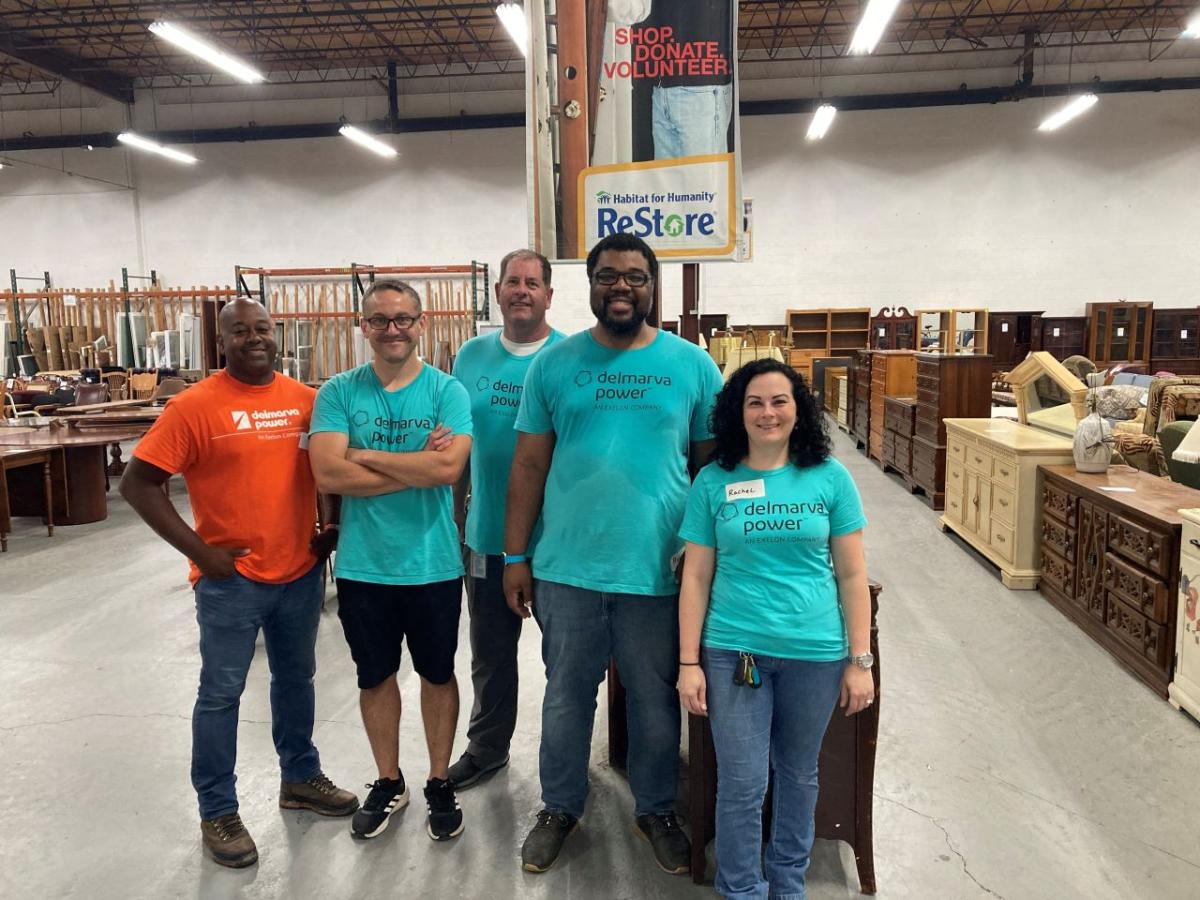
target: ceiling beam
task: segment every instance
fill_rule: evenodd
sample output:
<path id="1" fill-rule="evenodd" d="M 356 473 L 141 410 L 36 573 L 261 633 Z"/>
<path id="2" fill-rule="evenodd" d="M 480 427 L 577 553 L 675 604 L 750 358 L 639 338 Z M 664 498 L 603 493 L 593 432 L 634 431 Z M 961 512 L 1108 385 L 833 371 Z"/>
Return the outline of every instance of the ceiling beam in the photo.
<path id="1" fill-rule="evenodd" d="M 10 29 L 0 27 L 0 53 L 59 78 L 71 81 L 125 104 L 132 104 L 134 100 L 133 80 L 127 77 L 98 70 L 95 65 L 81 58 L 62 52 L 46 42 L 15 33 Z"/>

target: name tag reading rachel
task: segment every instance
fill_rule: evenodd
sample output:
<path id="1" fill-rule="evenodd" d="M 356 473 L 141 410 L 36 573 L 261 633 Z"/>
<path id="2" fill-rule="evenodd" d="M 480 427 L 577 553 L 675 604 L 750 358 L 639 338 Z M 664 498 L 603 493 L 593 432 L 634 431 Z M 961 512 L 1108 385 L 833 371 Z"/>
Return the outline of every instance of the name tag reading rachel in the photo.
<path id="1" fill-rule="evenodd" d="M 765 484 L 763 479 L 757 479 L 746 481 L 728 484 L 725 489 L 726 502 L 731 502 L 742 499 L 765 497 Z"/>

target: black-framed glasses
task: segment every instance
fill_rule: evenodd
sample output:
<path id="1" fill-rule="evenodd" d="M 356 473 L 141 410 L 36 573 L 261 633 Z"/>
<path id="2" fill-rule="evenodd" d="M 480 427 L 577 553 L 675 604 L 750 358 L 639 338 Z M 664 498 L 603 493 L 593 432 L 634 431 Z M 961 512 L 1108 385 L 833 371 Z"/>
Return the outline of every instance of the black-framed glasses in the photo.
<path id="1" fill-rule="evenodd" d="M 400 315 L 391 318 L 377 314 L 366 318 L 365 321 L 370 328 L 375 331 L 386 331 L 390 325 L 395 325 L 398 331 L 405 331 L 414 326 L 421 319 L 421 313 L 416 316 Z"/>
<path id="2" fill-rule="evenodd" d="M 650 281 L 650 274 L 639 270 L 620 272 L 609 269 L 603 269 L 593 273 L 593 280 L 600 285 L 609 286 L 615 285 L 622 277 L 629 287 L 643 287 Z"/>

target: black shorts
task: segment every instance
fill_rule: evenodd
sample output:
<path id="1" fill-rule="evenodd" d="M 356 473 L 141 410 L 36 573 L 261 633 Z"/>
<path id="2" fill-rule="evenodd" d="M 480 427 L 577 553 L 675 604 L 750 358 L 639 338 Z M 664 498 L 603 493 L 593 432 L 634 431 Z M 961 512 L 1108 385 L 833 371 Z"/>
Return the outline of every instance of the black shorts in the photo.
<path id="1" fill-rule="evenodd" d="M 359 689 L 369 689 L 377 686 L 397 672 L 400 664 L 402 645 L 406 637 L 414 669 L 423 679 L 434 684 L 445 684 L 453 677 L 462 599 L 461 578 L 421 585 L 395 585 L 370 583 L 338 578 L 337 583 L 339 603 L 338 615 L 357 670 Z"/>

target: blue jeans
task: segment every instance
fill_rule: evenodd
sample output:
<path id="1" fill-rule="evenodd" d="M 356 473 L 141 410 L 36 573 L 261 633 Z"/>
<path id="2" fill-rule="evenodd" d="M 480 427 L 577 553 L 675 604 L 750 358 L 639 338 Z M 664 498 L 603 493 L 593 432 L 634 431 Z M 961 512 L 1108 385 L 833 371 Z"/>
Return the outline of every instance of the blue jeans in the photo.
<path id="1" fill-rule="evenodd" d="M 534 613 L 542 632 L 542 653 L 547 679 L 543 704 L 540 767 L 543 807 L 581 818 L 588 794 L 588 767 L 598 688 L 605 677 L 610 657 L 615 659 L 626 692 L 629 739 L 628 773 L 637 815 L 674 812 L 679 764 L 680 708 L 676 687 L 678 655 L 678 595 L 644 596 L 599 592 L 538 579 L 534 589 Z"/>
<path id="2" fill-rule="evenodd" d="M 304 782 L 320 773 L 319 755 L 311 740 L 315 706 L 313 679 L 316 670 L 315 647 L 322 597 L 322 565 L 316 565 L 307 574 L 291 582 L 279 585 L 258 583 L 237 574 L 219 581 L 201 577 L 195 588 L 201 669 L 199 687 L 192 720 L 193 740 L 191 775 L 203 820 L 238 811 L 235 768 L 239 708 L 260 627 L 263 631 L 271 676 L 272 733 L 284 782 Z"/>
<path id="3" fill-rule="evenodd" d="M 681 157 L 729 153 L 728 132 L 732 110 L 732 85 L 654 87 L 652 93 L 652 129 L 655 159 L 673 159 Z"/>
<path id="4" fill-rule="evenodd" d="M 733 674 L 739 659 L 738 652 L 704 647 L 700 653 L 707 684 L 707 701 L 717 760 L 716 847 L 716 890 L 725 898 L 771 898 L 775 900 L 804 900 L 806 872 L 814 839 L 814 815 L 818 792 L 817 765 L 821 744 L 839 694 L 847 660 L 819 662 L 755 656 L 763 686 L 757 689 L 733 684 Z M 770 771 L 774 770 L 773 825 L 763 867 L 761 814 Z"/>

